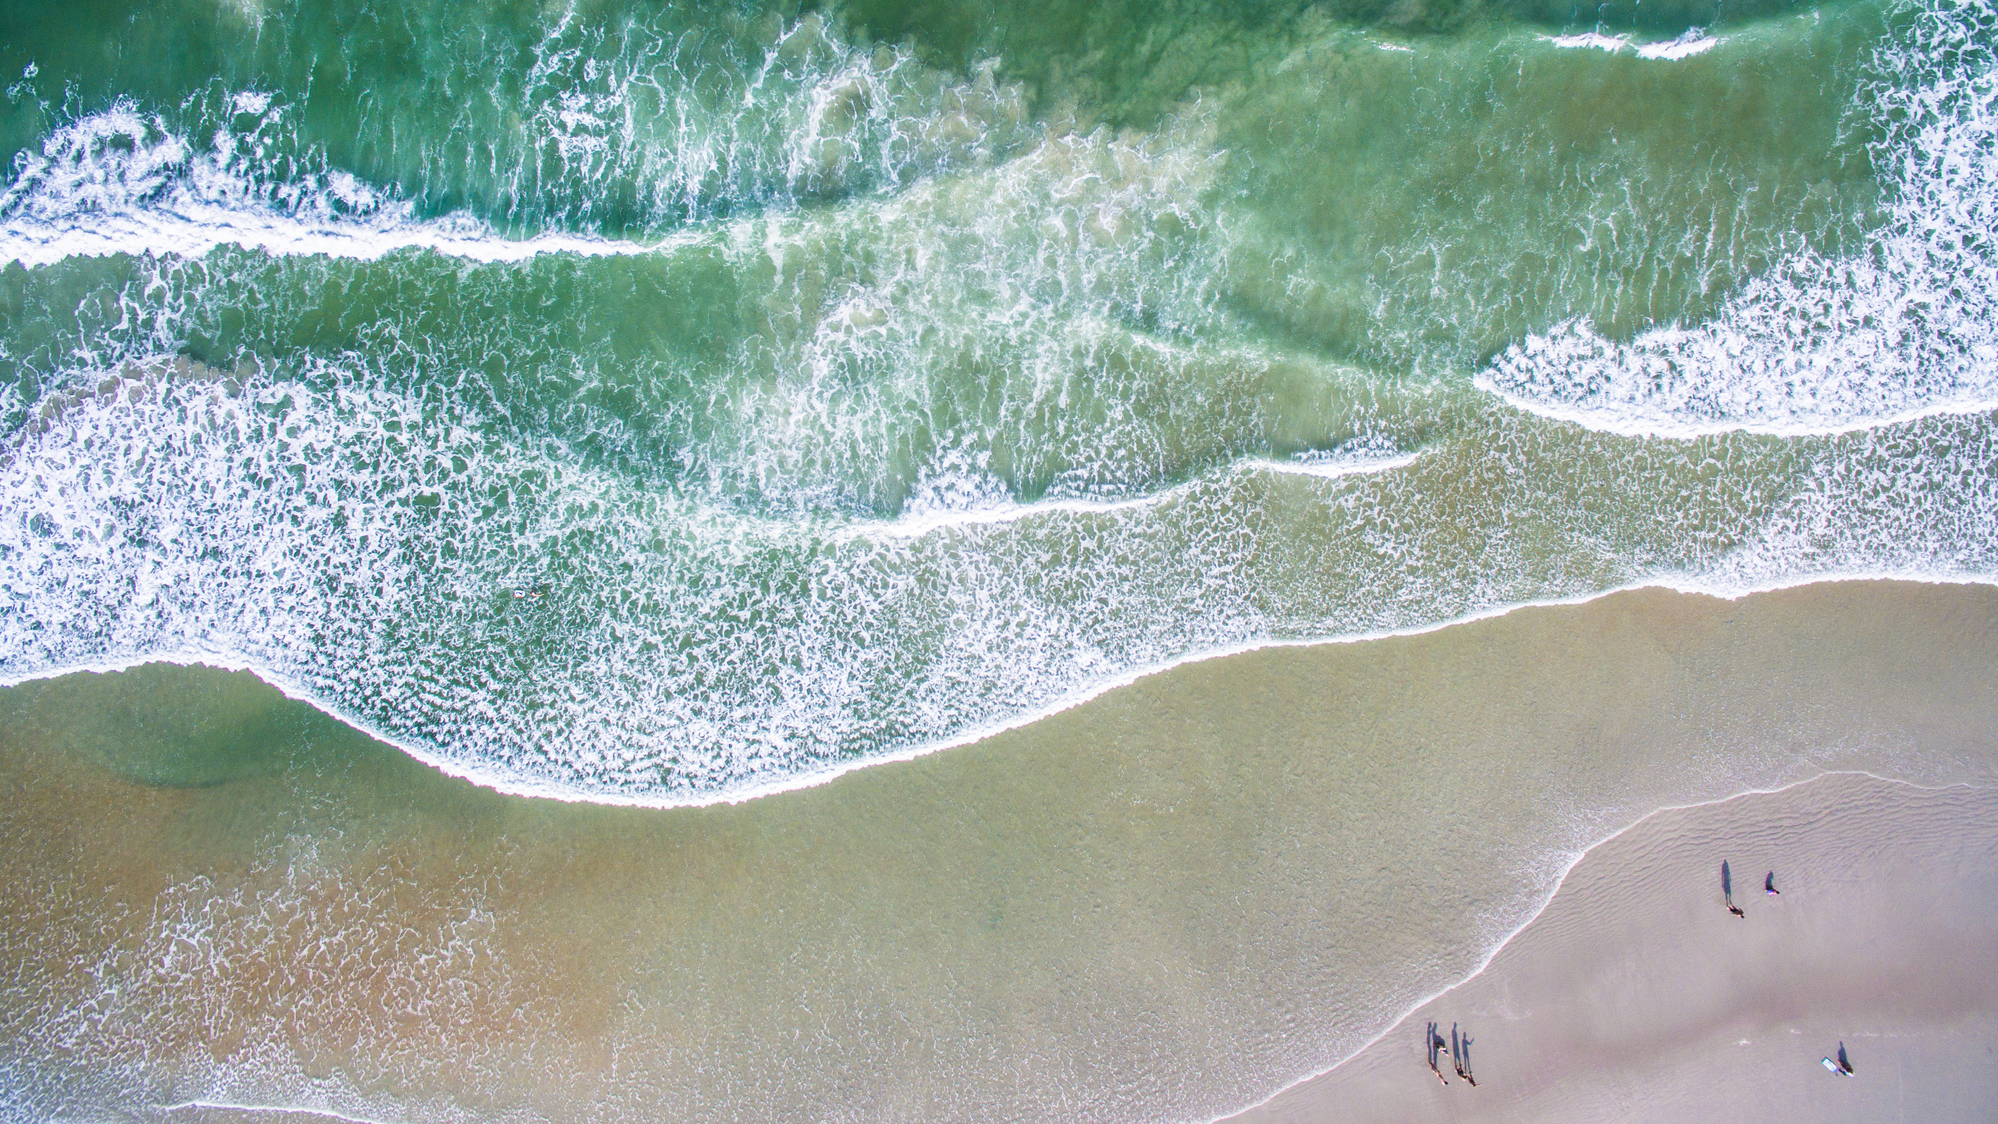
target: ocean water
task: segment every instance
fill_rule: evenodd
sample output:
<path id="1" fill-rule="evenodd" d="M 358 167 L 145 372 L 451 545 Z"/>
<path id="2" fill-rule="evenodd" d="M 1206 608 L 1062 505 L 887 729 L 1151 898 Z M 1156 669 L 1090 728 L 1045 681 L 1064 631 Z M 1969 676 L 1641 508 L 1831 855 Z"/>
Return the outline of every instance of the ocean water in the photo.
<path id="1" fill-rule="evenodd" d="M 1986 581 L 1998 574 L 1998 264 L 1993 8 L 1983 3 L 1568 5 L 1024 5 L 201 2 L 6 5 L 0 138 L 11 159 L 0 194 L 0 673 L 9 681 L 165 659 L 245 668 L 446 770 L 514 792 L 655 805 L 698 804 L 796 785 L 863 762 L 962 742 L 1191 656 L 1276 642 L 1369 635 L 1649 582 L 1730 592 L 1853 573 Z"/>
<path id="2" fill-rule="evenodd" d="M 1730 594 L 1860 575 L 1998 583 L 1998 7 L 1948 0 L 1127 2 L 610 3 L 593 0 L 0 0 L 0 1076 L 0 1120 L 289 1121 L 1211 1121 L 1349 1056 L 1530 918 L 1580 849 L 1653 809 L 1855 768 L 1927 783 L 1993 783 L 1990 588 L 1817 586 L 1724 604 L 1647 592 L 1395 639 L 1192 662 L 1212 653 L 1408 631 L 1646 584 Z"/>

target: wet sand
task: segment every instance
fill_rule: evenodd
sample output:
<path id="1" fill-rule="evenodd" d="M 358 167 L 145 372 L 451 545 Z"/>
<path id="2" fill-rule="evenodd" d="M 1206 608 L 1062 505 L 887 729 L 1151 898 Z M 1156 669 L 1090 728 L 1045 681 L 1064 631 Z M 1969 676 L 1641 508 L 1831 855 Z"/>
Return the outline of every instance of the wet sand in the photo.
<path id="1" fill-rule="evenodd" d="M 499 795 L 440 774 L 277 695 L 247 675 L 155 667 L 0 691 L 0 1072 L 8 1108 L 30 1117 L 119 1113 L 148 1120 L 246 1119 L 199 1103 L 321 1108 L 357 1118 L 420 1120 L 1205 1120 L 1231 1113 L 1358 1051 L 1425 997 L 1464 977 L 1542 905 L 1578 852 L 1657 809 L 1854 769 L 1928 783 L 1997 783 L 1998 589 L 1847 582 L 1724 601 L 1651 590 L 1367 643 L 1266 650 L 1177 668 L 987 741 L 736 806 L 665 811 L 573 805 Z"/>
<path id="2" fill-rule="evenodd" d="M 1769 794 L 1659 813 L 1586 854 L 1539 917 L 1501 950 L 1482 973 L 1426 1003 L 1357 1057 L 1230 1120 L 1250 1122 L 1365 1121 L 1770 1121 L 1985 1121 L 1998 1109 L 1998 788 L 1925 789 L 1844 773 Z M 1468 1034 L 1471 1085 L 1455 1073 L 1450 1047 L 1440 1050 L 1441 1081 L 1431 1073 L 1423 1043 L 1432 1024 L 1441 1038 Z M 1719 868 L 1729 862 L 1740 918 L 1726 912 Z M 1853 1073 L 1845 1078 L 1821 1065 L 1843 1046 Z M 1777 872 L 1778 897 L 1763 891 L 1768 871 Z"/>

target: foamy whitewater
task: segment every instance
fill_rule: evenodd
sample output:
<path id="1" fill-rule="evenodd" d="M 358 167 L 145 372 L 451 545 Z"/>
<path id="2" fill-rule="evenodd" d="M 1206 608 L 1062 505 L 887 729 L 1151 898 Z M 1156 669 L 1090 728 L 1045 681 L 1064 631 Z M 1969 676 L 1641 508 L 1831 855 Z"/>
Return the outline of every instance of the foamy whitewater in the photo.
<path id="1" fill-rule="evenodd" d="M 1347 26 L 1307 12 L 1199 65 L 1115 73 L 1059 54 L 872 43 L 864 27 L 821 15 L 636 16 L 563 9 L 528 27 L 512 15 L 404 9 L 413 58 L 323 64 L 350 29 L 305 2 L 202 14 L 241 45 L 198 76 L 65 72 L 28 58 L 7 93 L 14 164 L 1 194 L 0 672 L 9 682 L 159 659 L 242 666 L 450 771 L 513 791 L 651 805 L 716 802 L 975 737 L 1189 657 L 1276 642 L 1370 635 L 1652 582 L 1729 594 L 1839 575 L 1998 579 L 1998 341 L 1993 11 L 1988 3 L 1849 4 L 1667 34 L 1477 23 L 1444 35 Z M 1178 43 L 1227 37 L 1187 15 Z"/>

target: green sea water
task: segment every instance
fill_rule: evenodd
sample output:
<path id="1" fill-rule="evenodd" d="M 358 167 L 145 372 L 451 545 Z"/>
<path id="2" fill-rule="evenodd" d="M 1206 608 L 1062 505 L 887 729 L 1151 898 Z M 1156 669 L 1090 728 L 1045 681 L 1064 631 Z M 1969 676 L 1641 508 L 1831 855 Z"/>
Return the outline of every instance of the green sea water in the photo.
<path id="1" fill-rule="evenodd" d="M 1988 580 L 1994 571 L 1998 263 L 1992 239 L 1992 11 L 1980 4 L 1068 4 L 241 3 L 6 5 L 0 206 L 0 672 L 12 680 L 168 658 L 242 667 L 446 769 L 515 791 L 648 804 L 696 803 L 803 783 L 852 765 L 963 741 L 1188 657 L 1274 642 L 1389 632 L 1650 581 L 1727 592 L 1850 573 Z"/>
<path id="2" fill-rule="evenodd" d="M 0 4 L 0 867 L 0 1117 L 260 1121 L 309 1105 L 397 1119 L 1206 1119 L 1338 1060 L 1522 921 L 1576 848 L 1653 807 L 1846 767 L 1982 781 L 1983 602 L 1800 602 L 1735 635 L 1732 609 L 1651 609 L 1578 634 L 1527 624 L 1187 668 L 974 747 L 964 744 L 1205 654 L 1408 630 L 1646 583 L 1729 594 L 1851 575 L 1998 582 L 1998 11 L 1982 2 L 1683 3 L 702 3 L 309 0 Z"/>

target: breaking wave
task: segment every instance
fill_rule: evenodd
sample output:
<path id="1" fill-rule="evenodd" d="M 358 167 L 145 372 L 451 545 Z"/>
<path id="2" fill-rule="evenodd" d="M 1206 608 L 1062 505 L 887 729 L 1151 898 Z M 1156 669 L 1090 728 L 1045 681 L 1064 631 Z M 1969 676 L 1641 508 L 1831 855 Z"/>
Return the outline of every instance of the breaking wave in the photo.
<path id="1" fill-rule="evenodd" d="M 1479 378 L 1479 384 L 1522 407 L 1612 432 L 1679 436 L 1736 427 L 1775 433 L 1820 432 L 1880 424 L 1930 413 L 1979 413 L 1998 403 L 1998 73 L 1998 16 L 1988 4 L 1947 4 L 1922 9 L 1905 33 L 1879 47 L 1872 76 L 1856 99 L 1848 127 L 1878 131 L 1871 158 L 1888 179 L 1883 221 L 1857 254 L 1796 253 L 1752 280 L 1710 320 L 1652 328 L 1625 342 L 1605 337 L 1587 320 L 1572 320 L 1511 347 Z"/>

